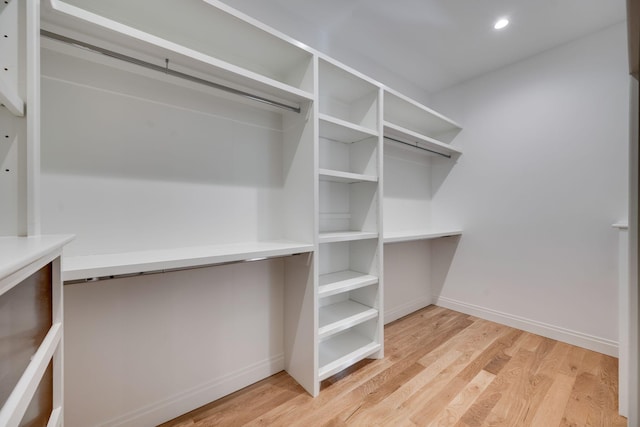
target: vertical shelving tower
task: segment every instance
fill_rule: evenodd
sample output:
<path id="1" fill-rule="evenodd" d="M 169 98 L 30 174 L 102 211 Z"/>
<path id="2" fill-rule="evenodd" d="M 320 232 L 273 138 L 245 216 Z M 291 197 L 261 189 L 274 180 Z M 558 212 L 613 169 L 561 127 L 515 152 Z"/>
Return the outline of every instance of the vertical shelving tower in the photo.
<path id="1" fill-rule="evenodd" d="M 382 320 L 381 167 L 381 108 L 379 87 L 360 76 L 328 60 L 320 58 L 318 66 L 319 127 L 318 178 L 319 191 L 318 270 L 318 381 L 323 380 L 366 357 L 383 357 Z"/>

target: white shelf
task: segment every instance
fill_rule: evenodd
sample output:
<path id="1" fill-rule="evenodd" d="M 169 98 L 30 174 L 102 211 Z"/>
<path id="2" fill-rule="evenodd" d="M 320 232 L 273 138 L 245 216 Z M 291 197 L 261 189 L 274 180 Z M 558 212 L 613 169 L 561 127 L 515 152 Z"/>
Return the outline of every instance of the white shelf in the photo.
<path id="1" fill-rule="evenodd" d="M 88 279 L 138 273 L 203 266 L 223 263 L 252 260 L 269 257 L 285 256 L 313 251 L 313 245 L 299 242 L 277 241 L 270 242 L 254 242 L 219 245 L 200 246 L 132 252 L 112 254 L 65 257 L 63 261 L 63 280 L 67 281 Z"/>
<path id="2" fill-rule="evenodd" d="M 0 76 L 0 104 L 4 105 L 11 113 L 17 116 L 24 116 L 24 102 L 18 94 L 16 89 L 10 85 L 3 79 Z"/>
<path id="3" fill-rule="evenodd" d="M 350 270 L 345 270 L 343 271 L 320 275 L 319 280 L 318 296 L 321 298 L 361 288 L 366 286 L 373 285 L 378 283 L 378 277 Z"/>
<path id="4" fill-rule="evenodd" d="M 319 131 L 320 137 L 344 143 L 351 143 L 360 141 L 372 137 L 378 137 L 378 132 L 368 128 L 354 124 L 344 120 L 321 113 L 319 115 L 320 126 Z"/>
<path id="5" fill-rule="evenodd" d="M 353 173 L 340 171 L 325 169 L 319 169 L 319 176 L 320 180 L 338 182 L 348 183 L 363 182 L 377 182 L 378 180 L 377 176 Z"/>
<path id="6" fill-rule="evenodd" d="M 418 146 L 430 150 L 446 155 L 458 155 L 463 154 L 461 150 L 450 145 L 429 137 L 386 121 L 384 123 L 384 136 L 396 139 L 409 143 L 417 143 Z"/>
<path id="7" fill-rule="evenodd" d="M 319 347 L 319 364 L 320 368 L 318 374 L 319 380 L 323 380 L 369 356 L 381 349 L 382 345 L 351 330 L 337 335 L 321 343 Z"/>
<path id="8" fill-rule="evenodd" d="M 447 139 L 446 143 L 455 136 L 455 134 L 461 130 L 461 126 L 452 120 L 435 111 L 428 108 L 405 96 L 395 91 L 389 89 L 385 89 L 384 96 L 384 120 L 421 134 L 438 139 Z"/>
<path id="9" fill-rule="evenodd" d="M 378 238 L 378 232 L 348 231 L 341 231 L 339 232 L 325 232 L 319 234 L 319 243 L 325 243 L 342 242 L 360 240 L 373 239 Z"/>
<path id="10" fill-rule="evenodd" d="M 384 232 L 384 243 L 390 243 L 405 242 L 419 240 L 424 240 L 440 238 L 442 237 L 457 236 L 462 234 L 462 229 L 451 229 L 447 230 L 416 230 L 392 232 Z"/>
<path id="11" fill-rule="evenodd" d="M 322 306 L 319 311 L 319 328 L 318 333 L 320 339 L 325 339 L 329 336 L 345 330 L 378 316 L 378 310 L 352 300 L 347 300 L 333 304 Z"/>
<path id="12" fill-rule="evenodd" d="M 239 89 L 249 89 L 260 92 L 257 95 L 271 95 L 279 101 L 289 102 L 295 105 L 313 99 L 313 94 L 258 73 L 184 46 L 134 28 L 58 0 L 48 0 L 49 7 L 43 7 L 43 28 L 70 37 L 80 37 L 90 43 L 98 43 L 108 49 L 115 47 L 124 54 L 131 55 L 143 60 L 163 64 L 166 57 L 175 68 L 194 71 L 203 77 L 212 76 L 216 82 L 229 83 Z M 312 54 L 301 50 L 303 56 Z"/>
<path id="13" fill-rule="evenodd" d="M 24 237 L 0 237 L 0 280 L 45 256 L 50 253 L 60 249 L 74 238 L 70 235 L 40 235 L 42 236 Z"/>

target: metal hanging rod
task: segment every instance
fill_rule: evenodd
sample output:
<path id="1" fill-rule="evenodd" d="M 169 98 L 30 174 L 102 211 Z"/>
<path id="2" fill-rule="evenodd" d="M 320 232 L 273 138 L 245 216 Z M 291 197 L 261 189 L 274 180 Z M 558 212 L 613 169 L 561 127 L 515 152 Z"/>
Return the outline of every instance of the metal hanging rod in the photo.
<path id="1" fill-rule="evenodd" d="M 290 105 L 237 89 L 177 71 L 173 70 L 169 68 L 169 59 L 165 58 L 165 66 L 161 66 L 103 48 L 78 40 L 45 30 L 41 30 L 40 34 L 45 37 L 66 43 L 71 45 L 89 50 L 113 58 L 166 74 L 217 89 L 229 93 L 244 97 L 255 101 L 273 106 L 297 113 L 302 112 L 300 107 Z"/>
<path id="2" fill-rule="evenodd" d="M 407 142 L 390 137 L 386 136 L 383 138 L 396 142 L 415 148 L 422 150 L 448 158 L 450 159 L 453 156 L 446 154 L 445 154 L 426 148 L 420 146 L 416 143 L 415 145 Z"/>
<path id="3" fill-rule="evenodd" d="M 180 267 L 131 273 L 116 274 L 112 275 L 70 280 L 64 281 L 64 285 L 78 284 L 83 283 L 89 283 L 114 279 L 127 278 L 161 274 L 189 270 L 198 269 L 221 266 L 267 260 L 292 256 L 296 256 L 304 254 L 304 252 L 287 255 L 283 255 L 259 257 L 248 259 L 215 263 L 194 266 Z"/>

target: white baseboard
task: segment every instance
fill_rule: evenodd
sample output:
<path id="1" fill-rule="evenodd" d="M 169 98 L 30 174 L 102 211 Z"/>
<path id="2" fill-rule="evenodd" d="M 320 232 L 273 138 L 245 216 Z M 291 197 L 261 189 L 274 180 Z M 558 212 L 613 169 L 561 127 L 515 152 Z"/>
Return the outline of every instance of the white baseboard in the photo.
<path id="1" fill-rule="evenodd" d="M 390 310 L 385 310 L 384 317 L 384 324 L 387 324 L 391 322 L 414 312 L 427 306 L 432 304 L 431 298 L 424 297 L 410 302 L 394 308 Z"/>
<path id="2" fill-rule="evenodd" d="M 100 426 L 107 426 L 130 427 L 146 425 L 158 425 L 195 409 L 263 379 L 284 369 L 284 355 L 282 354 L 212 380 L 208 382 L 165 399 L 137 409 L 100 424 Z"/>
<path id="3" fill-rule="evenodd" d="M 537 321 L 471 304 L 444 297 L 438 297 L 435 302 L 435 305 L 439 306 L 519 329 L 553 339 L 612 356 L 618 357 L 618 342 L 590 335 Z"/>

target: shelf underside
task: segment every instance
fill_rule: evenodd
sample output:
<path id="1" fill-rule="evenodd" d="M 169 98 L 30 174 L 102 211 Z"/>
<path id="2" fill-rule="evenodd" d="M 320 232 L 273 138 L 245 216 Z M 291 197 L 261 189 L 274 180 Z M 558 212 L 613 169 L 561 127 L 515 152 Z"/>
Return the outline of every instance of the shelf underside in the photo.
<path id="1" fill-rule="evenodd" d="M 456 156 L 462 154 L 462 151 L 445 143 L 402 127 L 389 122 L 384 122 L 384 136 L 393 140 L 397 140 L 415 146 L 419 149 L 421 148 L 425 150 L 447 156 Z"/>
<path id="2" fill-rule="evenodd" d="M 263 242 L 253 242 L 189 247 L 108 254 L 65 257 L 63 261 L 63 281 L 87 280 L 122 275 L 134 275 L 140 273 L 182 269 L 235 262 L 251 261 L 267 258 L 293 255 L 313 251 L 313 245 L 299 242 L 279 241 L 267 241 Z"/>

